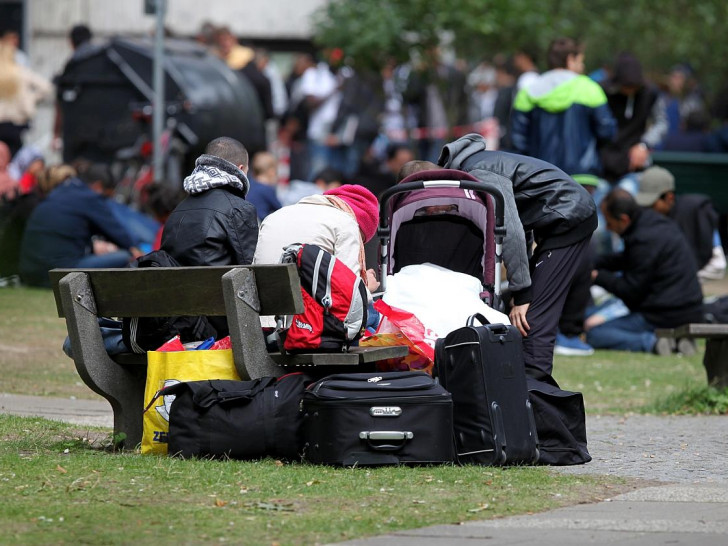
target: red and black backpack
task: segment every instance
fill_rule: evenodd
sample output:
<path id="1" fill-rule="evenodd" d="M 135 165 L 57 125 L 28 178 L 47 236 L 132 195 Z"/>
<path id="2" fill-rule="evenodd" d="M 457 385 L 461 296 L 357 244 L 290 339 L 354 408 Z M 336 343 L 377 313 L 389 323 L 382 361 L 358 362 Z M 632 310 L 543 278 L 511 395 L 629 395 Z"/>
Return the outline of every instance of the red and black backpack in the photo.
<path id="1" fill-rule="evenodd" d="M 303 313 L 294 315 L 290 326 L 284 336 L 283 346 L 284 350 L 291 353 L 315 350 L 329 352 L 346 351 L 353 342 L 360 338 L 367 321 L 367 292 L 363 280 L 344 264 L 328 252 L 313 244 L 297 244 L 286 247 L 281 262 L 286 263 L 295 263 L 298 269 L 304 305 Z"/>

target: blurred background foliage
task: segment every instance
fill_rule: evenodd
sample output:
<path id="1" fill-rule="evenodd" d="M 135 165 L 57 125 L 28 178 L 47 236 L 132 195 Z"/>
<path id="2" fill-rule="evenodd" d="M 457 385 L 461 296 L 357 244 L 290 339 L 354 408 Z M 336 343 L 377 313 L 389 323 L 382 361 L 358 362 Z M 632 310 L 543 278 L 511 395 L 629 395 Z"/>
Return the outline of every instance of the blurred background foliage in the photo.
<path id="1" fill-rule="evenodd" d="M 539 69 L 546 70 L 544 52 L 551 39 L 560 36 L 568 36 L 586 43 L 587 71 L 611 62 L 621 51 L 631 51 L 641 60 L 647 74 L 664 73 L 676 63 L 688 62 L 707 89 L 715 92 L 728 81 L 728 42 L 725 35 L 725 23 L 728 18 L 728 2 L 724 0 L 589 0 L 423 0 L 333 0 L 314 15 L 315 41 L 322 47 L 339 47 L 361 68 L 380 68 L 387 57 L 406 61 L 412 54 L 415 58 L 430 46 L 443 42 L 451 47 L 458 57 L 473 62 L 491 58 L 498 53 L 509 54 L 521 48 L 537 52 Z"/>

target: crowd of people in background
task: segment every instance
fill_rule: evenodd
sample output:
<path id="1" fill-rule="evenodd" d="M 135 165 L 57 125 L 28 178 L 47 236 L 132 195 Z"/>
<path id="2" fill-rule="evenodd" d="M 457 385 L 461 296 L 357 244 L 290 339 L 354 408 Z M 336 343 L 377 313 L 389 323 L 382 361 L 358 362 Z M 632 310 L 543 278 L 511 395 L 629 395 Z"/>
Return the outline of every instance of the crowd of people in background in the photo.
<path id="1" fill-rule="evenodd" d="M 362 69 L 340 48 L 294 54 L 289 75 L 282 74 L 270 51 L 240 41 L 228 27 L 204 23 L 194 39 L 246 79 L 255 93 L 268 128 L 266 149 L 259 150 L 245 163 L 246 201 L 254 206 L 258 223 L 281 208 L 320 194 L 330 195 L 345 184 L 359 184 L 377 195 L 398 181 L 402 166 L 414 160 L 438 162 L 444 146 L 468 134 L 481 135 L 487 149 L 513 152 L 547 161 L 584 186 L 599 210 L 599 227 L 579 264 L 566 301 L 556 345 L 565 354 L 591 354 L 584 335 L 599 347 L 657 351 L 654 327 L 665 325 L 664 317 L 682 310 L 658 308 L 661 319 L 656 321 L 645 286 L 656 282 L 646 271 L 635 277 L 632 269 L 648 267 L 640 245 L 656 249 L 669 231 L 661 228 L 675 209 L 674 184 L 661 175 L 664 190 L 645 201 L 642 174 L 650 170 L 652 151 L 728 152 L 728 94 L 710 102 L 689 63 L 676 64 L 668 73 L 647 76 L 637 54 L 620 52 L 611 63 L 589 73 L 585 51 L 572 39 L 558 38 L 541 54 L 528 49 L 485 56 L 474 64 L 448 56 L 441 48 L 430 48 L 419 59 L 399 64 L 392 58 L 376 71 Z M 68 165 L 47 165 L 40 151 L 22 139 L 39 101 L 52 98 L 52 85 L 31 70 L 14 33 L 6 32 L 0 41 L 0 252 L 3 257 L 0 278 L 18 274 L 25 283 L 47 285 L 47 270 L 56 267 L 121 266 L 146 251 L 160 248 L 163 225 L 183 198 L 182 181 L 158 181 L 150 186 L 141 203 L 119 204 L 113 197 L 114 184 L 105 166 L 89 164 L 82 157 Z M 710 222 L 691 232 L 701 240 L 651 256 L 650 268 L 664 272 L 668 254 L 678 252 L 693 265 L 675 264 L 682 276 L 671 287 L 688 286 L 690 310 L 697 304 L 698 278 L 714 278 L 725 273 L 725 258 L 717 231 L 717 219 L 709 215 Z M 603 323 L 615 320 L 643 336 L 627 347 Z M 70 31 L 74 51 L 93 40 L 90 30 L 82 25 Z M 621 299 L 595 306 L 591 290 L 593 282 Z M 705 203 L 694 201 L 691 211 L 683 207 L 683 233 Z M 638 227 L 649 231 L 655 241 L 634 235 Z M 247 247 L 242 258 L 249 264 L 255 249 Z M 703 252 L 691 263 L 696 244 Z M 625 263 L 623 252 L 638 263 Z M 52 134 L 59 136 L 58 117 Z M 665 211 L 655 204 L 665 200 Z M 616 251 L 622 259 L 609 258 Z"/>

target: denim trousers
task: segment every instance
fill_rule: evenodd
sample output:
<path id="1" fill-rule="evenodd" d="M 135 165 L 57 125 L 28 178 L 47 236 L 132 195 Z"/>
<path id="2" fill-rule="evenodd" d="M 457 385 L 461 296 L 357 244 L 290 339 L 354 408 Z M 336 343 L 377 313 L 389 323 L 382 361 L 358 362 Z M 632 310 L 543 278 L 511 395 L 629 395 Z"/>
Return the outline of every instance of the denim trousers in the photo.
<path id="1" fill-rule="evenodd" d="M 635 352 L 651 352 L 656 342 L 655 326 L 651 324 L 639 313 L 630 313 L 630 314 L 611 320 L 593 328 L 587 332 L 586 340 L 593 348 L 630 351 Z"/>

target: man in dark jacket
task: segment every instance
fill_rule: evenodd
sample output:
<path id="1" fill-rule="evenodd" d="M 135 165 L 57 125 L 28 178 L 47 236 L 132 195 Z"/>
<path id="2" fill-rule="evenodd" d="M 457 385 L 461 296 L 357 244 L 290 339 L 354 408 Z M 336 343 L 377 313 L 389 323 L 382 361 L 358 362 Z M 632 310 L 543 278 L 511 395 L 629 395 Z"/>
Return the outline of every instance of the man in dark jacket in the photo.
<path id="1" fill-rule="evenodd" d="M 641 170 L 649 166 L 651 149 L 660 144 L 667 132 L 668 126 L 665 104 L 657 89 L 645 81 L 640 61 L 630 54 L 622 53 L 615 62 L 614 77 L 604 85 L 609 106 L 617 122 L 617 133 L 612 142 L 602 148 L 601 157 L 605 178 L 614 183 L 630 173 Z"/>
<path id="2" fill-rule="evenodd" d="M 574 40 L 560 37 L 552 42 L 548 51 L 549 71 L 542 74 L 518 92 L 513 106 L 512 123 L 512 143 L 515 152 L 548 161 L 572 176 L 581 175 L 601 176 L 601 163 L 597 148 L 612 139 L 616 132 L 616 122 L 607 103 L 606 95 L 598 84 L 582 74 L 584 66 L 584 53 Z"/>
<path id="3" fill-rule="evenodd" d="M 88 184 L 73 176 L 59 183 L 33 211 L 28 220 L 22 240 L 19 266 L 21 279 L 24 283 L 36 286 L 49 286 L 48 270 L 55 268 L 110 268 L 125 267 L 131 259 L 141 255 L 127 229 L 119 223 L 109 207 L 106 198 L 91 189 Z M 102 236 L 119 247 L 116 251 L 100 254 L 93 254 L 93 236 Z"/>
<path id="4" fill-rule="evenodd" d="M 254 206 L 245 199 L 250 187 L 246 174 L 248 167 L 248 154 L 244 146 L 236 140 L 226 137 L 220 137 L 210 142 L 202 155 L 196 161 L 196 169 L 184 180 L 183 187 L 189 196 L 173 210 L 165 224 L 161 248 L 166 251 L 183 266 L 214 266 L 244 264 L 252 263 L 258 236 L 257 214 Z"/>
<path id="5" fill-rule="evenodd" d="M 587 247 L 592 233 L 597 225 L 596 205 L 587 191 L 561 170 L 544 161 L 510 153 L 486 150 L 484 137 L 474 134 L 469 134 L 445 146 L 439 160 L 440 166 L 466 171 L 487 186 L 496 188 L 503 193 L 505 200 L 506 237 L 503 248 L 503 257 L 513 298 L 513 306 L 509 317 L 524 337 L 524 357 L 527 371 L 532 377 L 549 379 L 553 366 L 553 350 L 559 318 L 573 275 Z M 532 232 L 537 246 L 529 265 L 528 252 L 524 230 Z"/>
<path id="6" fill-rule="evenodd" d="M 673 328 L 682 324 L 702 321 L 702 292 L 696 275 L 697 270 L 692 253 L 679 227 L 675 222 L 651 209 L 642 209 L 629 193 L 621 189 L 614 189 L 602 202 L 601 207 L 609 229 L 623 237 L 624 252 L 598 258 L 593 276 L 594 283 L 604 288 L 622 300 L 630 310 L 630 314 L 604 323 L 589 330 L 587 340 L 593 347 L 641 352 L 660 352 L 654 332 L 655 328 Z"/>

